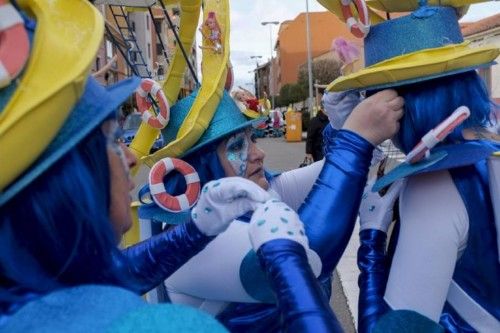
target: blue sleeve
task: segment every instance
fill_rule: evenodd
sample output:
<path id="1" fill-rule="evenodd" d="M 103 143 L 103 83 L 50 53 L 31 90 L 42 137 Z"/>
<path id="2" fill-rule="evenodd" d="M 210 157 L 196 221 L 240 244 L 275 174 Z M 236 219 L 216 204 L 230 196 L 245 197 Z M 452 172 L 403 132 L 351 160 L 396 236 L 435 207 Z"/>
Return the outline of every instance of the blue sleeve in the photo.
<path id="1" fill-rule="evenodd" d="M 172 274 L 191 258 L 205 248 L 205 246 L 215 237 L 210 237 L 203 234 L 192 221 L 177 226 L 123 250 L 122 252 L 125 257 L 126 266 L 125 268 L 129 274 L 133 288 L 131 288 L 141 294 L 149 291 L 157 286 L 164 280 Z"/>
<path id="2" fill-rule="evenodd" d="M 321 258 L 323 266 L 320 278 L 331 274 L 347 245 L 353 230 L 359 208 L 361 197 L 366 181 L 374 146 L 356 133 L 346 130 L 337 131 L 335 138 L 333 129 L 329 123 L 326 128 L 324 134 L 325 149 L 326 153 L 324 166 L 310 192 L 299 210 L 299 215 L 305 226 L 305 230 L 310 242 L 310 246 Z"/>
<path id="3" fill-rule="evenodd" d="M 331 309 L 327 298 L 315 277 L 308 263 L 306 254 L 302 245 L 287 239 L 276 239 L 263 244 L 257 252 L 261 264 L 267 274 L 276 296 L 278 307 L 282 315 L 285 332 L 323 333 L 342 332 L 341 327 Z"/>
<path id="4" fill-rule="evenodd" d="M 388 277 L 389 265 L 386 255 L 386 233 L 375 229 L 368 229 L 360 231 L 360 245 L 357 260 L 360 273 L 358 280 L 360 291 L 358 305 L 358 332 L 363 333 L 370 333 L 380 317 L 390 310 L 383 298 Z"/>

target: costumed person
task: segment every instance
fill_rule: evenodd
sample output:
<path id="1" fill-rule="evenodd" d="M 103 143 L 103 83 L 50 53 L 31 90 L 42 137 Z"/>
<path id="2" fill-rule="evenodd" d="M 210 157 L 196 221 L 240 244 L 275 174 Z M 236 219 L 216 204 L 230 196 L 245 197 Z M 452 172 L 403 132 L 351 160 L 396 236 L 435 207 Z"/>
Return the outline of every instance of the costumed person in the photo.
<path id="1" fill-rule="evenodd" d="M 311 119 L 308 126 L 305 151 L 306 149 L 306 157 L 305 159 L 311 163 L 321 160 L 323 157 L 323 131 L 326 126 L 329 122 L 328 116 L 323 112 L 323 108 L 320 108 L 316 116 Z"/>
<path id="2" fill-rule="evenodd" d="M 284 123 L 281 112 L 277 109 L 270 111 L 270 115 L 273 132 L 273 137 L 281 137 L 282 135 L 282 131 L 281 129 Z"/>
<path id="3" fill-rule="evenodd" d="M 259 105 L 261 110 L 261 114 L 266 117 L 268 117 L 272 107 L 266 91 L 263 91 L 263 96 L 259 101 Z"/>
<path id="4" fill-rule="evenodd" d="M 215 12 L 210 11 L 208 14 L 207 18 L 203 24 L 203 26 L 199 28 L 199 30 L 205 40 L 207 40 L 209 45 L 204 46 L 200 46 L 201 49 L 209 49 L 214 51 L 215 53 L 220 54 L 223 52 L 222 34 L 221 29 L 217 20 Z"/>
<path id="5" fill-rule="evenodd" d="M 9 56 L 30 58 L 21 75 L 0 90 L 0 145 L 2 149 L 2 172 L 0 180 L 0 332 L 52 332 L 155 331 L 159 330 L 186 331 L 227 332 L 225 328 L 211 317 L 190 307 L 168 305 L 148 306 L 139 295 L 153 288 L 204 247 L 236 217 L 268 199 L 270 195 L 248 180 L 229 178 L 220 181 L 220 186 L 202 192 L 200 200 L 206 208 L 218 204 L 221 191 L 232 204 L 234 216 L 225 214 L 229 219 L 191 221 L 124 250 L 118 248 L 118 241 L 131 224 L 129 191 L 134 187 L 128 171 L 136 162 L 134 155 L 119 141 L 121 134 L 115 113 L 139 84 L 138 78 L 130 78 L 110 87 L 103 87 L 88 73 L 102 40 L 104 23 L 100 13 L 87 1 L 73 1 L 70 6 L 65 0 L 20 2 L 24 11 L 34 14 L 34 19 L 25 17 L 29 38 L 20 15 L 11 4 L 3 4 L 0 10 L 8 6 L 12 24 L 16 21 L 25 33 L 16 35 L 17 43 L 5 45 Z M 20 38 L 32 39 L 31 54 Z M 56 65 L 61 71 L 47 72 Z M 238 196 L 226 195 L 234 190 Z M 78 44 L 66 42 L 78 39 Z"/>
<path id="6" fill-rule="evenodd" d="M 366 90 L 368 95 L 383 88 L 394 87 L 405 100 L 405 112 L 400 129 L 393 141 L 407 156 L 407 160 L 368 188 L 360 210 L 361 231 L 358 264 L 360 269 L 359 332 L 384 331 L 385 326 L 400 320 L 391 310 L 405 310 L 425 316 L 428 320 L 425 331 L 444 329 L 450 332 L 500 332 L 499 194 L 500 184 L 499 179 L 500 165 L 494 153 L 500 150 L 500 137 L 489 131 L 491 115 L 499 107 L 490 100 L 485 84 L 474 70 L 489 67 L 500 53 L 497 47 L 489 46 L 471 48 L 462 38 L 457 13 L 464 12 L 454 7 L 474 2 L 448 1 L 449 7 L 428 6 L 426 1 L 419 1 L 418 8 L 406 8 L 411 14 L 373 26 L 365 39 L 365 55 L 366 69 L 336 80 L 330 86 L 331 90 L 340 91 L 349 89 Z M 386 250 L 387 233 L 393 217 L 393 203 L 396 199 L 400 187 L 398 223 L 395 227 L 390 245 Z M 381 197 L 379 191 L 401 178 L 406 178 L 406 185 L 397 184 Z"/>
<path id="7" fill-rule="evenodd" d="M 312 257 L 312 264 L 329 296 L 330 276 L 351 235 L 374 146 L 392 135 L 397 129 L 403 101 L 394 91 L 386 90 L 373 96 L 358 105 L 335 138 L 327 144 L 325 159 L 308 167 L 273 176 L 264 167 L 264 152 L 259 149 L 252 134 L 252 125 L 262 120 L 248 120 L 239 110 L 229 95 L 224 92 L 222 98 L 208 127 L 197 142 L 174 156 L 187 162 L 197 170 L 201 184 L 231 176 L 247 178 L 268 191 L 272 196 L 280 199 L 296 211 L 302 206 L 300 212 L 312 250 L 318 254 Z M 184 303 L 200 308 L 216 316 L 233 332 L 253 330 L 270 332 L 279 330 L 283 327 L 272 291 L 263 272 L 258 269 L 259 265 L 248 236 L 249 215 L 243 214 L 232 222 L 229 229 L 217 237 L 198 255 L 194 257 L 166 281 L 168 296 L 174 303 Z M 140 192 L 143 204 L 139 209 L 139 218 L 161 223 L 178 224 L 204 213 L 202 207 L 177 213 L 168 212 L 146 199 L 150 190 L 146 187 Z M 196 97 L 196 92 L 172 106 L 171 121 L 162 131 L 164 138 L 175 138 Z M 177 196 L 186 191 L 184 176 L 177 174 L 168 174 L 162 181 L 167 193 Z M 163 158 L 163 152 L 168 151 L 169 145 L 148 157 L 147 161 L 156 162 Z"/>
<path id="8" fill-rule="evenodd" d="M 241 87 L 237 87 L 240 89 L 232 92 L 232 96 L 241 112 L 248 117 L 255 119 L 260 117 L 260 113 L 259 102 L 257 98 L 249 91 Z"/>

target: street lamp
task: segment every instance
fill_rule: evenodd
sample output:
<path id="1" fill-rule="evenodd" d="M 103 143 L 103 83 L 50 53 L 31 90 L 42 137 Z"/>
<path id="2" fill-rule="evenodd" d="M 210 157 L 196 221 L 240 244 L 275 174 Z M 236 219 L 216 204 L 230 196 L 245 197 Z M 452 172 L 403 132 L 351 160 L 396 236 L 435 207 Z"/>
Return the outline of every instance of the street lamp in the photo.
<path id="1" fill-rule="evenodd" d="M 312 117 L 313 111 L 313 92 L 312 75 L 312 71 L 311 48 L 310 36 L 309 15 L 309 11 L 308 0 L 306 0 L 306 33 L 307 55 L 308 77 L 309 99 L 309 107 L 308 105 L 309 112 L 309 116 Z"/>
<path id="2" fill-rule="evenodd" d="M 271 52 L 270 66 L 269 83 L 269 93 L 271 96 L 271 109 L 274 109 L 274 95 L 272 91 L 271 92 L 271 87 L 274 81 L 273 80 L 273 53 L 272 32 L 272 25 L 277 25 L 280 23 L 277 21 L 265 21 L 260 23 L 264 26 L 269 25 L 270 40 Z"/>
<path id="3" fill-rule="evenodd" d="M 257 60 L 263 57 L 260 55 L 253 55 L 255 56 L 250 56 L 251 59 L 256 59 L 256 68 L 254 72 L 255 88 L 256 94 L 255 94 L 258 99 L 260 94 L 259 87 L 259 81 L 260 79 L 258 75 L 258 69 L 259 65 Z"/>

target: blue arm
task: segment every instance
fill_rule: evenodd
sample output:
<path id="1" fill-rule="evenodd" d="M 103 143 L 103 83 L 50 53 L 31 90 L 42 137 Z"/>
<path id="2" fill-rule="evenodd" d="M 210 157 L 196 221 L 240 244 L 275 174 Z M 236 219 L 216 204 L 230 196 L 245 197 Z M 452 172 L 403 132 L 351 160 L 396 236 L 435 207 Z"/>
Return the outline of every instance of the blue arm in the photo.
<path id="1" fill-rule="evenodd" d="M 122 251 L 126 259 L 126 270 L 131 279 L 132 289 L 141 294 L 147 292 L 155 287 L 172 274 L 191 258 L 205 248 L 205 246 L 215 237 L 210 237 L 205 235 L 198 229 L 194 223 L 190 222 L 177 226 L 142 242 L 132 246 Z"/>
<path id="2" fill-rule="evenodd" d="M 329 276 L 337 264 L 352 234 L 362 194 L 366 181 L 374 146 L 357 134 L 347 130 L 340 130 L 335 135 L 335 131 L 330 124 L 326 128 L 324 134 L 326 156 L 324 166 L 313 187 L 299 210 L 299 215 L 305 226 L 305 230 L 310 242 L 310 246 L 321 258 L 323 266 L 320 278 Z"/>
<path id="3" fill-rule="evenodd" d="M 358 305 L 358 332 L 363 333 L 370 333 L 380 317 L 390 310 L 383 298 L 387 281 L 389 266 L 386 256 L 386 233 L 376 229 L 367 229 L 360 232 L 360 245 L 357 258 L 358 266 L 361 272 L 358 279 L 358 283 L 360 290 Z"/>
<path id="4" fill-rule="evenodd" d="M 304 248 L 296 242 L 286 239 L 276 239 L 263 244 L 257 252 L 261 265 L 266 272 L 277 298 L 278 307 L 282 315 L 285 331 L 289 332 L 322 333 L 342 332 L 341 327 L 331 309 L 325 295 L 310 268 Z"/>

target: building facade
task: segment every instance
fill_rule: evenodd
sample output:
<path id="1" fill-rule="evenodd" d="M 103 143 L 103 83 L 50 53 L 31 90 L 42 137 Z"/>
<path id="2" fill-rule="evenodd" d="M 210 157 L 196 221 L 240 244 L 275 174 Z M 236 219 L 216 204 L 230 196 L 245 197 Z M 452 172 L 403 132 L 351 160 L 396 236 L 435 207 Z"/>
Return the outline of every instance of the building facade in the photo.
<path id="1" fill-rule="evenodd" d="M 488 45 L 494 45 L 500 48 L 500 13 L 475 22 L 462 24 L 462 32 L 465 39 L 470 41 L 472 47 L 478 47 Z M 500 98 L 500 65 L 498 64 L 500 61 L 500 56 L 496 60 L 497 64 L 487 68 L 477 70 L 484 80 L 492 97 L 493 98 L 498 101 Z"/>
<path id="2" fill-rule="evenodd" d="M 125 59 L 126 56 L 132 63 L 143 63 L 147 67 L 141 66 L 141 75 L 147 76 L 144 71 L 146 67 L 152 79 L 159 81 L 165 80 L 170 60 L 174 55 L 177 43 L 172 29 L 179 29 L 180 11 L 178 7 L 168 8 L 169 16 L 174 26 L 171 28 L 161 7 L 155 6 L 151 7 L 151 14 L 147 8 L 128 10 L 122 7 L 128 16 L 129 31 L 120 30 L 119 26 L 127 26 L 122 17 L 114 17 L 111 6 L 97 5 L 97 7 L 105 19 L 106 33 L 92 70 L 103 84 L 111 84 L 133 74 Z M 181 86 L 181 94 L 186 95 L 195 89 L 195 81 L 190 72 L 187 70 Z M 194 41 L 189 60 L 196 72 L 197 54 Z M 135 42 L 126 41 L 132 34 L 135 38 Z M 114 5 L 114 13 L 119 12 Z"/>
<path id="3" fill-rule="evenodd" d="M 306 24 L 306 13 L 300 13 L 295 19 L 283 22 L 280 26 L 278 37 L 275 48 L 277 54 L 275 63 L 273 67 L 273 75 L 276 86 L 270 88 L 278 93 L 283 85 L 296 83 L 298 79 L 298 75 L 300 66 L 307 61 Z M 313 58 L 329 52 L 333 39 L 340 37 L 359 42 L 360 40 L 353 36 L 349 31 L 345 23 L 341 21 L 332 13 L 327 11 L 323 12 L 309 12 L 311 52 L 311 57 Z"/>

